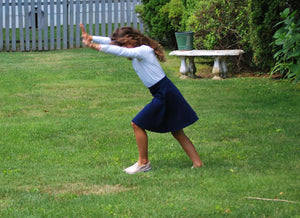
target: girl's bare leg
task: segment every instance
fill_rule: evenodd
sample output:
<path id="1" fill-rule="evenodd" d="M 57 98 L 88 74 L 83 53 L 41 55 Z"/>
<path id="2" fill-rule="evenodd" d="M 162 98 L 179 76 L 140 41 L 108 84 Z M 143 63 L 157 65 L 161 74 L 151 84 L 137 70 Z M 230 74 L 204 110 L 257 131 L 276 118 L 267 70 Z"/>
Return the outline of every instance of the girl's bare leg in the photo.
<path id="1" fill-rule="evenodd" d="M 184 150 L 190 158 L 192 160 L 194 168 L 195 167 L 201 167 L 204 165 L 197 152 L 194 146 L 190 140 L 185 134 L 183 130 L 182 129 L 177 131 L 172 132 L 172 136 L 173 135 L 175 139 L 177 139 L 180 144 Z"/>
<path id="2" fill-rule="evenodd" d="M 135 124 L 136 123 L 131 122 L 131 124 L 133 128 L 135 135 L 136 140 L 139 154 L 138 163 L 141 166 L 146 164 L 149 162 L 148 155 L 148 137 L 146 131 L 140 127 Z"/>

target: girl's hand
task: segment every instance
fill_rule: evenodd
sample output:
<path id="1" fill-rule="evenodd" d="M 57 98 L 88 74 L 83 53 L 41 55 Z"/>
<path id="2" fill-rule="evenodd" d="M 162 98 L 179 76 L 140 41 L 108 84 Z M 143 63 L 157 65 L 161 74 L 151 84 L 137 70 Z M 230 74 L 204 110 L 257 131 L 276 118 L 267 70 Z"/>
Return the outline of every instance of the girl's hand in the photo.
<path id="1" fill-rule="evenodd" d="M 90 45 L 92 42 L 83 38 L 82 43 L 86 45 L 86 46 L 90 46 Z"/>
<path id="2" fill-rule="evenodd" d="M 87 45 L 89 45 L 84 42 L 88 42 L 87 43 L 92 41 L 92 36 L 88 34 L 85 30 L 83 25 L 80 23 L 79 25 L 81 29 L 82 33 L 81 37 L 83 38 L 83 43 Z"/>
<path id="3" fill-rule="evenodd" d="M 100 44 L 96 44 L 92 43 L 92 36 L 91 36 L 88 34 L 86 32 L 83 25 L 81 24 L 79 24 L 82 31 L 82 39 L 83 37 L 82 43 L 91 48 L 98 50 L 100 50 L 101 47 Z"/>

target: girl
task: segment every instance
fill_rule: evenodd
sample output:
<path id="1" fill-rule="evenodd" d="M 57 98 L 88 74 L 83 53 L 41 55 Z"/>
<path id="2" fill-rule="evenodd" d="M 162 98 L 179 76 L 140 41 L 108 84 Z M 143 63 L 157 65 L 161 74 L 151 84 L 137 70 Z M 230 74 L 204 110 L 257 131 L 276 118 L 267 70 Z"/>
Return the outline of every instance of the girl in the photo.
<path id="1" fill-rule="evenodd" d="M 161 46 L 155 41 L 136 30 L 130 27 L 121 27 L 114 31 L 111 37 L 93 36 L 87 34 L 82 24 L 80 24 L 82 32 L 83 43 L 93 49 L 103 52 L 115 55 L 129 58 L 132 62 L 133 68 L 144 84 L 150 91 L 153 96 L 153 100 L 141 110 L 131 122 L 135 136 L 139 153 L 138 160 L 135 164 L 123 170 L 129 174 L 149 171 L 151 167 L 148 157 L 148 139 L 146 130 L 161 133 L 170 132 L 178 141 L 193 163 L 193 167 L 201 167 L 203 164 L 193 144 L 185 134 L 183 128 L 187 127 L 198 120 L 197 115 L 183 97 L 180 92 L 166 76 L 158 61 L 165 61 L 164 52 Z"/>

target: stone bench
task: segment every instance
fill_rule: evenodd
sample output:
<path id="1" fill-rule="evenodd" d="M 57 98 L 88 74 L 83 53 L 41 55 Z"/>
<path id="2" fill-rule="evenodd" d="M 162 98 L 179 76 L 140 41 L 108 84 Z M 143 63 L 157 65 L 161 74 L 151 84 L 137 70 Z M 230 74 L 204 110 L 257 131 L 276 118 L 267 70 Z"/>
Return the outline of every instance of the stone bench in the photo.
<path id="1" fill-rule="evenodd" d="M 224 57 L 227 56 L 238 56 L 244 53 L 244 51 L 242 50 L 177 50 L 170 52 L 169 55 L 177 56 L 181 58 L 181 60 L 180 73 L 184 75 L 188 75 L 189 72 L 192 78 L 195 78 L 196 69 L 194 61 L 195 56 L 196 57 L 201 57 L 205 56 L 214 57 L 214 65 L 212 70 L 213 78 L 217 80 L 217 79 L 226 78 L 227 76 L 227 70 L 226 63 Z M 186 59 L 189 59 L 189 64 L 187 67 Z"/>

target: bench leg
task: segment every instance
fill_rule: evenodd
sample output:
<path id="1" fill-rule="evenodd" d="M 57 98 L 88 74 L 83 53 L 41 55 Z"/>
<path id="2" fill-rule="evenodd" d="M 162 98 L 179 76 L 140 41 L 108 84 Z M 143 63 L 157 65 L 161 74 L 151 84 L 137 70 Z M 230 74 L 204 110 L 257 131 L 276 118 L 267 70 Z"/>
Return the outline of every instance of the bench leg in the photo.
<path id="1" fill-rule="evenodd" d="M 226 63 L 224 59 L 222 61 L 221 59 L 221 64 L 222 72 L 221 76 L 223 79 L 228 78 L 227 73 L 228 70 L 227 69 Z"/>
<path id="2" fill-rule="evenodd" d="M 181 59 L 180 73 L 184 75 L 185 75 L 189 72 L 189 68 L 187 66 L 186 61 L 186 57 L 180 57 Z"/>
<path id="3" fill-rule="evenodd" d="M 189 57 L 189 68 L 188 66 L 191 78 L 196 78 L 195 74 L 196 72 L 196 67 L 194 61 L 194 57 Z"/>
<path id="4" fill-rule="evenodd" d="M 219 80 L 223 78 L 227 78 L 227 69 L 225 60 L 221 59 L 220 57 L 216 57 L 214 60 L 214 64 L 212 72 L 214 76 L 213 79 L 215 80 Z"/>
<path id="5" fill-rule="evenodd" d="M 180 73 L 183 75 L 187 76 L 188 73 L 190 73 L 191 78 L 195 78 L 196 77 L 195 75 L 196 69 L 194 61 L 194 57 L 188 57 L 189 61 L 189 65 L 188 67 L 186 61 L 187 57 L 180 57 L 181 59 Z"/>

